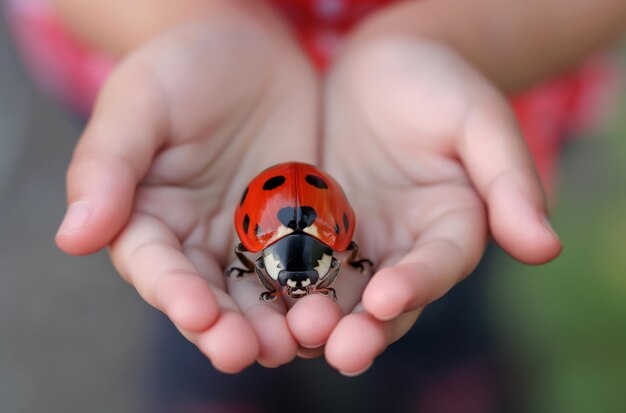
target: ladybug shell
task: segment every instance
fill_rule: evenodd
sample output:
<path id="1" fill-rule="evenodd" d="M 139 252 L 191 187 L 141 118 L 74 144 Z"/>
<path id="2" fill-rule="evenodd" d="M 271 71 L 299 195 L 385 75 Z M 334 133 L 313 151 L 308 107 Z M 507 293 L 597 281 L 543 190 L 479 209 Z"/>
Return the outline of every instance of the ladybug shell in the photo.
<path id="1" fill-rule="evenodd" d="M 314 237 L 335 251 L 345 251 L 352 239 L 355 227 L 354 213 L 343 191 L 337 182 L 329 175 L 312 165 L 301 163 L 291 162 L 276 165 L 267 169 L 254 178 L 244 191 L 240 203 L 235 212 L 235 227 L 240 240 L 249 252 L 259 252 L 284 237 L 298 230 Z"/>

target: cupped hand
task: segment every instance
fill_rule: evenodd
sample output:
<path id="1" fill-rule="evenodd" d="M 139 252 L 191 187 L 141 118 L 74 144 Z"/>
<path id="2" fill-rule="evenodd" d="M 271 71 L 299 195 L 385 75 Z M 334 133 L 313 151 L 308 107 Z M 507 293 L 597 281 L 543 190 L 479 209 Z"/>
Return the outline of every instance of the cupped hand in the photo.
<path id="1" fill-rule="evenodd" d="M 89 254 L 109 244 L 111 257 L 118 271 L 148 303 L 163 311 L 184 335 L 204 352 L 216 367 L 225 372 L 238 372 L 256 360 L 270 366 L 283 364 L 295 357 L 298 345 L 287 328 L 285 304 L 281 299 L 269 305 L 258 300 L 262 289 L 255 277 L 225 279 L 224 270 L 234 257 L 233 248 L 236 243 L 232 212 L 249 180 L 269 165 L 294 159 L 315 164 L 317 153 L 318 86 L 315 73 L 278 23 L 227 10 L 164 33 L 123 60 L 105 85 L 86 129 L 76 149 L 68 173 L 68 212 L 55 241 L 66 253 Z"/>
<path id="2" fill-rule="evenodd" d="M 329 364 L 347 374 L 357 374 L 367 368 L 386 347 L 407 332 L 424 306 L 440 297 L 471 272 L 480 260 L 490 234 L 501 247 L 523 262 L 537 264 L 552 260 L 561 250 L 560 240 L 547 222 L 544 197 L 534 166 L 506 100 L 489 82 L 453 51 L 444 46 L 408 38 L 387 38 L 350 46 L 329 75 L 326 90 L 323 165 L 343 186 L 357 214 L 357 242 L 361 245 L 362 255 L 376 262 L 376 271 L 365 287 L 364 275 L 346 270 L 336 281 L 340 305 L 305 296 L 290 312 L 306 314 L 309 306 L 317 305 L 318 313 L 334 313 L 335 325 L 328 327 L 324 352 Z M 301 319 L 288 316 L 291 329 L 301 341 L 307 331 Z M 351 289 L 359 291 L 342 294 Z"/>

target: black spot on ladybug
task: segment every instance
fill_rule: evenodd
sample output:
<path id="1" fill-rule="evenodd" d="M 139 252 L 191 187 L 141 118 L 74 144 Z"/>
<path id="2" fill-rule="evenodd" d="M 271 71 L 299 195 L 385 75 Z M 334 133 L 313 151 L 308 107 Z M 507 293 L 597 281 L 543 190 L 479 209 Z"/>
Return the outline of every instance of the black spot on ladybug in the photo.
<path id="1" fill-rule="evenodd" d="M 345 230 L 345 232 L 348 232 L 349 230 L 349 219 L 346 213 L 344 213 L 343 216 L 343 222 Z"/>
<path id="2" fill-rule="evenodd" d="M 248 233 L 250 221 L 250 217 L 246 214 L 244 217 L 242 224 L 243 229 L 246 234 Z"/>
<path id="3" fill-rule="evenodd" d="M 315 175 L 308 175 L 305 177 L 305 181 L 311 185 L 317 188 L 322 189 L 328 189 L 328 186 L 326 182 L 320 177 Z"/>
<path id="4" fill-rule="evenodd" d="M 245 200 L 248 193 L 249 188 L 247 186 L 243 193 L 240 201 L 240 206 L 242 206 Z"/>
<path id="5" fill-rule="evenodd" d="M 284 176 L 279 175 L 271 178 L 266 181 L 265 182 L 263 186 L 263 190 L 271 190 L 275 189 L 279 187 L 283 184 L 285 183 L 286 179 Z"/>
<path id="6" fill-rule="evenodd" d="M 278 213 L 278 219 L 284 226 L 294 230 L 302 230 L 312 225 L 317 217 L 315 210 L 311 207 L 307 206 L 297 208 L 289 207 L 282 208 Z"/>
<path id="7" fill-rule="evenodd" d="M 289 228 L 296 229 L 296 210 L 292 207 L 285 207 L 278 211 L 277 216 L 279 220 L 284 226 Z"/>
<path id="8" fill-rule="evenodd" d="M 338 224 L 336 222 L 334 229 L 335 233 L 338 234 L 339 234 L 340 230 L 340 228 Z"/>

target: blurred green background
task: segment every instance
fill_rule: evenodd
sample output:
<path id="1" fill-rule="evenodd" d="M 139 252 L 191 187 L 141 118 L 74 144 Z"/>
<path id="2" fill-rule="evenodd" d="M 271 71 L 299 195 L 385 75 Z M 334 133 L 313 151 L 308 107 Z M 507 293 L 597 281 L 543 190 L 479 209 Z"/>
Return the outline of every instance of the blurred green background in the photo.
<path id="1" fill-rule="evenodd" d="M 518 375 L 513 379 L 525 405 L 519 410 L 540 413 L 626 412 L 626 116 L 626 94 L 622 85 L 617 105 L 607 117 L 605 124 L 592 132 L 584 133 L 566 146 L 563 157 L 552 220 L 565 245 L 562 255 L 551 264 L 535 267 L 519 264 L 499 250 L 491 271 L 489 291 L 489 318 L 494 326 L 503 357 Z M 615 56 L 623 71 L 626 61 L 623 54 Z"/>
<path id="2" fill-rule="evenodd" d="M 82 124 L 35 88 L 24 72 L 3 26 L 0 22 L 0 412 L 135 412 L 137 400 L 137 377 L 141 372 L 147 308 L 133 290 L 117 277 L 104 253 L 82 258 L 66 257 L 54 247 L 53 236 L 64 209 L 64 171 Z M 501 357 L 511 372 L 507 383 L 519 405 L 515 411 L 535 413 L 626 412 L 626 116 L 626 93 L 620 93 L 619 105 L 603 127 L 566 145 L 552 218 L 565 246 L 562 256 L 550 265 L 535 267 L 520 265 L 498 250 L 490 267 L 487 320 L 492 324 Z"/>

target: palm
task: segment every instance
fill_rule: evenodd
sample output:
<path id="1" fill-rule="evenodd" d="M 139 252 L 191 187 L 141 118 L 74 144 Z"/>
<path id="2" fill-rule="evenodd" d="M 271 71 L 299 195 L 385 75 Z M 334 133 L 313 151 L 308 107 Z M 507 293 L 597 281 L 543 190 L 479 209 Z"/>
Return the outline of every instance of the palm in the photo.
<path id="1" fill-rule="evenodd" d="M 238 371 L 256 359 L 268 365 L 282 364 L 294 357 L 297 345 L 287 329 L 285 304 L 279 300 L 271 305 L 258 302 L 261 285 L 252 276 L 226 281 L 223 271 L 234 257 L 235 234 L 233 224 L 234 209 L 248 180 L 269 165 L 294 159 L 314 163 L 317 149 L 317 90 L 314 72 L 292 44 L 281 44 L 262 28 L 243 34 L 217 24 L 188 25 L 168 33 L 127 58 L 113 75 L 100 100 L 70 169 L 70 193 L 88 169 L 95 170 L 93 162 L 120 162 L 119 166 L 108 164 L 108 176 L 97 179 L 114 179 L 117 211 L 102 219 L 109 225 L 74 242 L 81 234 L 64 234 L 59 239 L 59 244 L 98 245 L 116 228 L 109 223 L 130 212 L 130 217 L 111 244 L 111 256 L 121 275 L 135 286 L 144 299 L 167 314 L 186 337 L 196 344 L 223 371 Z M 113 155 L 105 153 L 116 146 L 128 149 L 126 153 Z M 137 185 L 127 186 L 130 174 Z M 99 187 L 91 176 L 90 187 Z M 128 202 L 129 211 L 125 213 L 123 205 Z"/>
<path id="2" fill-rule="evenodd" d="M 488 230 L 485 202 L 490 207 L 489 220 L 499 242 L 514 254 L 527 261 L 544 260 L 543 256 L 556 254 L 558 240 L 547 239 L 538 217 L 529 216 L 524 204 L 518 201 L 517 188 L 507 180 L 523 173 L 531 188 L 524 195 L 541 210 L 540 190 L 533 172 L 532 165 L 505 101 L 472 69 L 459 58 L 440 48 L 414 41 L 392 40 L 347 53 L 331 74 L 327 82 L 325 139 L 323 164 L 343 185 L 357 212 L 357 237 L 364 254 L 376 262 L 376 273 L 364 289 L 361 302 L 339 323 L 330 336 L 325 350 L 328 361 L 340 370 L 353 373 L 364 369 L 385 347 L 408 331 L 425 305 L 440 297 L 474 269 L 486 245 Z M 510 216 L 519 211 L 530 224 L 520 231 L 517 223 L 510 224 Z M 545 251 L 538 253 L 528 242 L 531 238 L 542 244 Z M 350 276 L 339 282 L 351 282 Z"/>
<path id="3" fill-rule="evenodd" d="M 464 120 L 472 97 L 470 87 L 460 90 L 454 81 L 465 73 L 439 73 L 432 63 L 417 66 L 410 57 L 402 56 L 390 61 L 388 54 L 380 53 L 370 56 L 370 64 L 355 68 L 352 62 L 340 67 L 329 82 L 327 140 L 324 163 L 344 183 L 360 215 L 359 236 L 365 251 L 374 258 L 381 268 L 394 265 L 405 255 L 415 248 L 415 243 L 432 225 L 450 218 L 460 218 L 466 223 L 473 223 L 476 234 L 475 241 L 482 247 L 486 224 L 480 198 L 473 187 L 463 165 L 454 150 L 455 141 L 463 134 Z"/>
<path id="4" fill-rule="evenodd" d="M 152 214 L 160 218 L 174 230 L 178 238 L 185 243 L 201 246 L 214 256 L 221 257 L 220 264 L 224 267 L 234 244 L 232 224 L 233 208 L 248 180 L 265 167 L 282 161 L 299 158 L 313 163 L 316 146 L 315 79 L 307 65 L 296 56 L 283 56 L 280 60 L 255 49 L 258 45 L 244 43 L 201 28 L 181 32 L 176 37 L 167 39 L 167 47 L 155 45 L 153 50 L 145 50 L 141 60 L 152 67 L 161 94 L 167 97 L 165 104 L 172 108 L 166 140 L 152 162 L 138 189 L 134 210 Z M 163 60 L 178 60 L 176 69 L 161 64 Z M 273 75 L 280 70 L 289 70 L 290 76 Z M 216 228 L 223 232 L 212 235 Z M 195 53 L 185 53 L 192 48 Z"/>
<path id="5" fill-rule="evenodd" d="M 344 182 L 360 216 L 359 225 L 359 237 L 365 251 L 375 259 L 379 268 L 390 267 L 402 262 L 405 256 L 415 249 L 417 244 L 439 243 L 438 247 L 449 250 L 452 245 L 441 245 L 455 239 L 446 240 L 448 234 L 440 233 L 452 219 L 460 226 L 469 226 L 473 244 L 481 251 L 485 243 L 486 224 L 480 198 L 474 189 L 463 165 L 454 152 L 454 140 L 463 134 L 464 120 L 472 97 L 470 87 L 460 89 L 456 80 L 466 75 L 463 70 L 440 72 L 432 61 L 426 66 L 406 53 L 393 54 L 393 50 L 379 50 L 367 56 L 368 63 L 356 67 L 357 62 L 349 61 L 339 65 L 329 82 L 327 140 L 324 163 Z M 468 269 L 476 262 L 472 261 L 467 263 Z"/>

